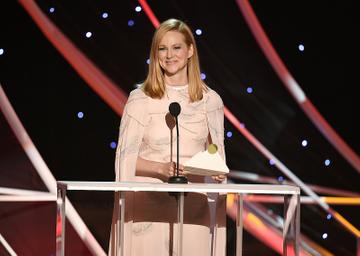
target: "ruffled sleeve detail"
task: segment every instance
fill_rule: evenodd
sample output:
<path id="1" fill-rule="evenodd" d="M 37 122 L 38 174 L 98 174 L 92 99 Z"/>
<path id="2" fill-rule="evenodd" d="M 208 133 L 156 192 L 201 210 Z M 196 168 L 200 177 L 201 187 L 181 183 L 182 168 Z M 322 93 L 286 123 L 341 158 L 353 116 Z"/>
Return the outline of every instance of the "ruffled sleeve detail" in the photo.
<path id="1" fill-rule="evenodd" d="M 118 143 L 116 151 L 115 166 L 115 181 L 130 181 L 135 178 L 136 163 L 145 128 L 148 122 L 148 115 L 147 110 L 148 98 L 141 89 L 135 89 L 130 94 L 126 103 L 121 120 Z"/>

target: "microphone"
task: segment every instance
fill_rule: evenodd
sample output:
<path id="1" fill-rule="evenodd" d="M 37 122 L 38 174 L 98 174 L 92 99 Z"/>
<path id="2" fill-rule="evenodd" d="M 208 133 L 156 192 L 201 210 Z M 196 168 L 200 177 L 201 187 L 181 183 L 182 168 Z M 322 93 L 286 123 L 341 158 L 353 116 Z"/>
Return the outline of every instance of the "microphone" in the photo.
<path id="1" fill-rule="evenodd" d="M 169 111 L 170 113 L 173 117 L 178 118 L 176 117 L 180 114 L 181 110 L 181 107 L 179 103 L 177 102 L 172 102 L 169 106 Z"/>
<path id="2" fill-rule="evenodd" d="M 165 120 L 166 124 L 168 127 L 170 131 L 170 162 L 173 162 L 173 129 L 175 126 L 175 118 L 168 112 L 165 116 Z"/>
<path id="3" fill-rule="evenodd" d="M 176 175 L 174 176 L 169 177 L 168 182 L 169 183 L 188 183 L 188 181 L 186 177 L 184 176 L 179 176 L 179 134 L 178 117 L 179 113 L 180 115 L 181 109 L 180 104 L 177 102 L 172 102 L 169 106 L 169 111 L 171 115 L 175 118 L 175 123 L 177 134 L 177 158 L 176 171 Z"/>

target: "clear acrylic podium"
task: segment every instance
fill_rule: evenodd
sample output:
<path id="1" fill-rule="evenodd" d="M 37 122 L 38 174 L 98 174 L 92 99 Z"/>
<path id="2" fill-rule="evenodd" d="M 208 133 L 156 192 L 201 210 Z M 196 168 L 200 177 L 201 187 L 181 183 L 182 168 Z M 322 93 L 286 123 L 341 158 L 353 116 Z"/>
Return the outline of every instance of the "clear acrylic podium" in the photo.
<path id="1" fill-rule="evenodd" d="M 238 198 L 237 203 L 236 234 L 236 256 L 242 256 L 243 208 L 243 194 L 257 194 L 280 195 L 284 195 L 284 215 L 283 238 L 283 255 L 299 255 L 300 212 L 300 190 L 297 186 L 281 185 L 270 185 L 266 184 L 262 185 L 238 184 L 206 184 L 202 183 L 184 184 L 153 183 L 133 182 L 86 182 L 64 181 L 57 181 L 57 213 L 56 230 L 62 231 L 56 234 L 56 256 L 65 256 L 65 202 L 66 192 L 71 190 L 82 191 L 118 191 L 120 195 L 119 205 L 120 211 L 118 218 L 120 219 L 119 232 L 120 236 L 116 242 L 120 249 L 119 256 L 125 256 L 123 251 L 124 235 L 124 222 L 126 202 L 125 201 L 125 192 L 162 192 L 166 193 L 170 192 L 177 193 L 178 199 L 178 222 L 179 226 L 178 233 L 178 242 L 177 255 L 182 256 L 182 229 L 184 213 L 184 195 L 186 192 L 235 194 Z"/>

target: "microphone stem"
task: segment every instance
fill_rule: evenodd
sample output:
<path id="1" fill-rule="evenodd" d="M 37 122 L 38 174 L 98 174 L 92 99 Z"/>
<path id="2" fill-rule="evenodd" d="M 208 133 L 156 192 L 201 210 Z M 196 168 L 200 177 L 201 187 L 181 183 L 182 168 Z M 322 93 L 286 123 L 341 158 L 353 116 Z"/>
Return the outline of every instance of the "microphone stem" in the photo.
<path id="1" fill-rule="evenodd" d="M 178 120 L 177 115 L 175 119 L 176 123 L 177 139 L 177 167 L 176 165 L 177 171 L 177 176 L 179 176 L 179 133 Z"/>

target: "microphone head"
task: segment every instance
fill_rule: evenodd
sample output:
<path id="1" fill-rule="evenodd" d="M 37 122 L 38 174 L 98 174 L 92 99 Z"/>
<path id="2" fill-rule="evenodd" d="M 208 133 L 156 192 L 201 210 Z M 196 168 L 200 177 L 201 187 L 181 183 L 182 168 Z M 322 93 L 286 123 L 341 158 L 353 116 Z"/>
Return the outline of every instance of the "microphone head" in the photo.
<path id="1" fill-rule="evenodd" d="M 174 117 L 176 117 L 180 114 L 181 110 L 180 104 L 177 102 L 172 102 L 169 106 L 169 110 L 170 114 Z"/>

